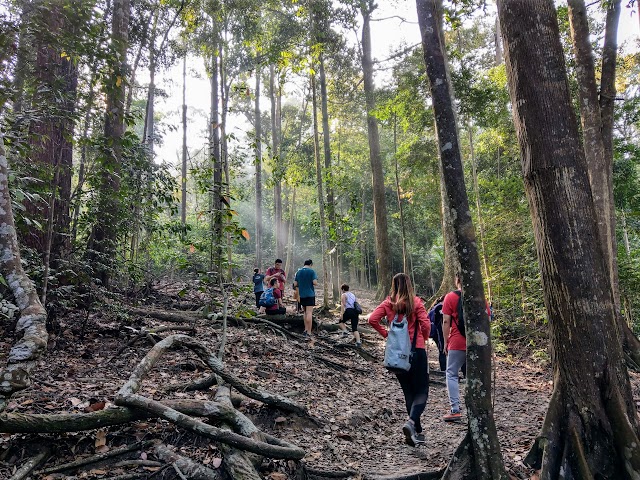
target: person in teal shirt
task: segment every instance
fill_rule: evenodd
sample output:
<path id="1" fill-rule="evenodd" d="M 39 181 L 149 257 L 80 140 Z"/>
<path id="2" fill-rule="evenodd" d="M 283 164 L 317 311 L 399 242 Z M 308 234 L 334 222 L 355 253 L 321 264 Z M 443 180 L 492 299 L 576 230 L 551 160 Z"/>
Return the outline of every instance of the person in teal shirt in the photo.
<path id="1" fill-rule="evenodd" d="M 304 331 L 303 335 L 309 339 L 311 335 L 312 325 L 312 312 L 315 305 L 315 286 L 318 284 L 316 271 L 311 268 L 313 264 L 312 260 L 310 259 L 304 261 L 304 266 L 296 272 L 294 280 L 294 288 L 298 288 L 300 300 L 299 301 L 303 308 Z"/>

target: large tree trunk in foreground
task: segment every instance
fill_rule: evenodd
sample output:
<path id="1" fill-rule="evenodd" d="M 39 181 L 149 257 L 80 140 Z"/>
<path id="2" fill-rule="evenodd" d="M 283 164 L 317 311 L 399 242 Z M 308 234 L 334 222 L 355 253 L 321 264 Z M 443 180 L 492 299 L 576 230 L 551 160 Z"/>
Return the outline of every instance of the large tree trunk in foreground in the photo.
<path id="1" fill-rule="evenodd" d="M 499 12 L 505 47 L 507 70 L 515 124 L 521 151 L 526 192 L 530 204 L 547 311 L 550 325 L 554 364 L 554 390 L 541 433 L 527 458 L 527 463 L 541 470 L 540 479 L 574 478 L 633 479 L 640 477 L 640 444 L 638 424 L 622 350 L 617 334 L 614 301 L 601 244 L 598 240 L 598 230 L 585 159 L 571 102 L 555 7 L 552 0 L 504 0 L 499 2 Z"/>
<path id="2" fill-rule="evenodd" d="M 452 459 L 443 478 L 461 478 L 508 479 L 503 463 L 493 413 L 491 382 L 491 350 L 490 331 L 483 286 L 481 268 L 476 245 L 476 238 L 467 196 L 452 93 L 443 38 L 440 12 L 442 8 L 442 0 L 417 0 L 418 20 L 421 32 L 424 57 L 436 121 L 436 129 L 446 192 L 453 219 L 457 255 L 460 261 L 464 298 L 467 350 L 467 371 L 468 379 L 465 397 L 468 411 L 469 427 L 461 448 Z"/>
<path id="3" fill-rule="evenodd" d="M 16 326 L 16 332 L 20 340 L 12 347 L 7 360 L 8 365 L 0 374 L 0 412 L 6 407 L 6 401 L 14 392 L 27 387 L 30 383 L 29 378 L 30 371 L 34 368 L 38 359 L 46 349 L 48 338 L 46 327 L 46 311 L 40 302 L 36 289 L 22 268 L 19 249 L 13 217 L 8 182 L 8 163 L 4 148 L 4 138 L 0 132 L 0 226 L 0 247 L 2 252 L 0 264 L 1 272 L 13 293 L 17 304 L 21 311 L 19 320 Z"/>
<path id="4" fill-rule="evenodd" d="M 372 48 L 370 21 L 371 14 L 375 7 L 372 1 L 366 1 L 361 11 L 363 18 L 362 43 L 362 57 L 363 79 L 366 101 L 369 153 L 372 172 L 375 235 L 376 243 L 376 257 L 378 268 L 376 297 L 380 299 L 384 297 L 390 287 L 392 275 L 391 268 L 391 256 L 389 244 L 385 190 L 377 120 L 373 113 L 376 107 L 373 71 Z"/>

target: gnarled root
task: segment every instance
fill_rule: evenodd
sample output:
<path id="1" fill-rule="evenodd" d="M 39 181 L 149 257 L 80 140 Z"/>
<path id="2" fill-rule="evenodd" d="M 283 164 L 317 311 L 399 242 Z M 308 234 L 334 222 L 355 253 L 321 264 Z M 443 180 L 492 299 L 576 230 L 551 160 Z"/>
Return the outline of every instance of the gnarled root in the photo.
<path id="1" fill-rule="evenodd" d="M 627 414 L 627 409 L 621 393 L 615 382 L 606 382 L 610 387 L 609 393 L 601 397 L 601 411 L 585 411 L 583 415 L 572 402 L 568 405 L 564 402 L 561 387 L 556 384 L 542 429 L 524 462 L 529 467 L 540 470 L 540 480 L 554 480 L 559 478 L 592 479 L 596 478 L 640 480 L 640 442 L 632 421 Z"/>

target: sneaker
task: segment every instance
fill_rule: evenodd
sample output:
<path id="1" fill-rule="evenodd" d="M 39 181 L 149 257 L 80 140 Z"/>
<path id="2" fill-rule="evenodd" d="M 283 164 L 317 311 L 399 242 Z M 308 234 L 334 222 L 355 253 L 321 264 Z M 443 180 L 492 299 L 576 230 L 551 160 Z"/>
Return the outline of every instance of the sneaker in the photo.
<path id="1" fill-rule="evenodd" d="M 347 337 L 351 334 L 350 333 L 346 331 L 342 331 L 341 333 L 343 337 Z"/>
<path id="2" fill-rule="evenodd" d="M 403 427 L 403 432 L 405 436 L 405 443 L 413 447 L 416 445 L 414 439 L 416 435 L 415 427 L 413 421 L 408 420 Z"/>
<path id="3" fill-rule="evenodd" d="M 310 334 L 306 331 L 304 331 L 302 335 L 303 339 L 306 340 L 310 340 L 311 338 Z"/>
<path id="4" fill-rule="evenodd" d="M 444 414 L 443 420 L 446 422 L 460 422 L 461 420 L 461 413 L 459 412 L 450 412 L 449 414 L 445 415 Z"/>
<path id="5" fill-rule="evenodd" d="M 416 446 L 424 445 L 426 444 L 426 440 L 424 434 L 422 433 L 416 433 L 412 438 L 413 441 Z"/>
<path id="6" fill-rule="evenodd" d="M 362 342 L 355 342 L 355 347 L 357 348 L 361 348 L 362 344 Z"/>

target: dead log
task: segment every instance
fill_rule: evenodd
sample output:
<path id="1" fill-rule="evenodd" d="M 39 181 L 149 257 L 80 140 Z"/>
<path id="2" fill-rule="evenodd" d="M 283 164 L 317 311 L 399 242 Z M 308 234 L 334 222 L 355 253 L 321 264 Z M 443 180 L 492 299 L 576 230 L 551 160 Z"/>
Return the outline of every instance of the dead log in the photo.
<path id="1" fill-rule="evenodd" d="M 16 328 L 16 334 L 20 339 L 12 346 L 7 359 L 7 365 L 0 375 L 0 395 L 5 398 L 0 399 L 0 411 L 6 407 L 6 401 L 14 392 L 26 388 L 30 383 L 29 375 L 38 360 L 47 347 L 48 335 L 46 328 L 46 311 L 39 298 L 34 285 L 22 268 L 19 247 L 16 234 L 8 183 L 8 163 L 4 147 L 4 138 L 0 131 L 0 248 L 2 252 L 0 259 L 0 269 L 14 296 L 21 313 Z"/>
<path id="2" fill-rule="evenodd" d="M 221 478 L 220 474 L 215 470 L 213 470 L 187 457 L 180 455 L 167 446 L 162 444 L 157 444 L 154 448 L 154 453 L 157 458 L 167 463 L 170 463 L 177 466 L 179 469 L 187 478 L 195 480 L 217 480 Z"/>

